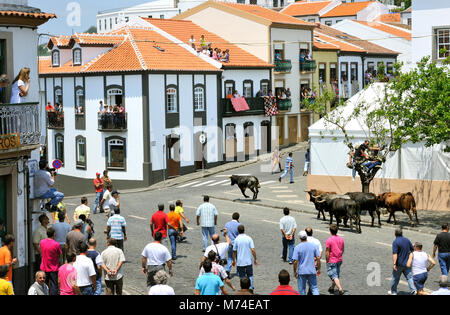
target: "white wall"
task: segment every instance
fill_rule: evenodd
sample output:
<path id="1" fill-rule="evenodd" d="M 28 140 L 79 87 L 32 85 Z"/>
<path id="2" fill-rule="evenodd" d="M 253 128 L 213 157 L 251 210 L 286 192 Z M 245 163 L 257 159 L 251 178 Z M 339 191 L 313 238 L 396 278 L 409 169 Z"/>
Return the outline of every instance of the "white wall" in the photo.
<path id="1" fill-rule="evenodd" d="M 421 1 L 419 0 L 413 0 L 412 5 L 412 35 L 413 39 L 412 46 L 412 60 L 413 64 L 421 60 L 425 56 L 432 56 L 432 46 L 434 36 L 432 31 L 433 27 L 444 26 L 450 27 L 450 1 L 434 0 Z"/>
<path id="2" fill-rule="evenodd" d="M 328 24 L 326 23 L 331 21 L 332 24 L 330 25 L 333 25 L 341 21 L 348 19 L 352 20 L 357 18 L 356 14 L 355 16 L 350 16 L 334 17 L 330 17 L 320 18 L 320 22 L 323 24 L 327 25 Z"/>
<path id="3" fill-rule="evenodd" d="M 270 69 L 262 70 L 254 70 L 250 69 L 246 70 L 234 70 L 228 69 L 223 72 L 222 79 L 222 98 L 226 97 L 226 92 L 224 88 L 225 81 L 230 80 L 235 80 L 235 88 L 242 97 L 243 93 L 243 80 L 253 80 L 253 93 L 252 97 L 255 97 L 256 93 L 259 91 L 260 87 L 261 80 L 271 80 L 271 73 Z"/>

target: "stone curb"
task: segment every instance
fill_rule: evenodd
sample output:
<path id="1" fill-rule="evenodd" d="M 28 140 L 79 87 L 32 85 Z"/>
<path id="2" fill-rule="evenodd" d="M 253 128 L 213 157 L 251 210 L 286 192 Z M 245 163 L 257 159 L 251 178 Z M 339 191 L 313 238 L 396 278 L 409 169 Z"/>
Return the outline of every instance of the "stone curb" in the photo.
<path id="1" fill-rule="evenodd" d="M 436 235 L 441 231 L 432 231 L 413 228 L 408 225 L 403 225 L 401 229 L 411 231 L 422 233 L 425 234 Z M 288 206 L 289 210 L 294 212 L 312 214 L 317 214 L 317 210 L 312 210 L 295 208 Z M 218 197 L 213 195 L 209 195 L 210 198 L 214 198 L 220 200 L 236 202 L 237 203 L 248 204 L 252 205 L 251 203 L 245 202 L 241 200 L 235 200 L 229 199 L 222 197 Z M 263 203 L 253 204 L 256 206 L 283 210 L 285 206 L 276 206 Z M 384 222 L 381 227 L 382 228 L 388 227 L 386 228 L 394 229 L 401 225 L 395 225 Z M 366 221 L 365 217 L 361 218 L 361 222 L 371 224 L 371 219 Z M 375 217 L 374 228 L 378 228 L 377 222 Z"/>
<path id="2" fill-rule="evenodd" d="M 227 163 L 212 168 L 201 172 L 197 172 L 188 174 L 182 176 L 157 183 L 148 187 L 123 190 L 120 191 L 121 194 L 125 194 L 145 192 L 153 191 L 172 187 L 176 185 L 182 184 L 193 180 L 201 178 L 205 178 L 216 174 L 233 169 L 237 169 L 243 167 L 263 161 L 267 161 L 272 159 L 272 153 L 267 153 L 254 158 L 247 161 Z M 280 154 L 283 156 L 291 152 L 298 151 L 307 147 L 309 143 L 303 142 L 293 146 L 285 148 L 280 150 Z M 80 198 L 83 196 L 95 196 L 94 192 L 87 194 L 71 196 L 67 196 L 64 198 Z"/>

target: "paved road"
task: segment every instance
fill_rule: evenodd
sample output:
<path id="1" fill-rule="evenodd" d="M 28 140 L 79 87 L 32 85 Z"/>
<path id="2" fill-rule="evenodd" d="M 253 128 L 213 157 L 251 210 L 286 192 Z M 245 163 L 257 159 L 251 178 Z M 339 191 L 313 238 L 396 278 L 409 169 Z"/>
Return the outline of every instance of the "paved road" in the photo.
<path id="1" fill-rule="evenodd" d="M 277 273 L 284 268 L 290 272 L 293 280 L 292 266 L 281 261 L 281 234 L 279 228 L 279 219 L 283 216 L 280 208 L 260 206 L 269 199 L 281 206 L 295 206 L 312 210 L 311 206 L 306 200 L 302 187 L 306 179 L 300 175 L 303 171 L 304 152 L 295 152 L 294 158 L 296 162 L 295 179 L 296 183 L 291 185 L 287 177 L 283 183 L 277 182 L 278 174 L 271 175 L 264 163 L 253 164 L 245 167 L 204 178 L 170 188 L 147 192 L 121 194 L 122 214 L 127 222 L 128 240 L 125 244 L 125 254 L 127 261 L 123 268 L 125 274 L 124 289 L 127 294 L 145 294 L 146 288 L 145 276 L 141 272 L 141 252 L 145 245 L 152 241 L 150 233 L 149 220 L 160 202 L 164 202 L 167 208 L 169 203 L 179 199 L 183 200 L 185 213 L 191 221 L 187 235 L 188 241 L 178 245 L 177 254 L 179 258 L 174 265 L 174 276 L 169 282 L 177 294 L 193 294 L 195 282 L 198 275 L 198 267 L 202 254 L 201 230 L 195 223 L 195 208 L 202 203 L 202 194 L 208 194 L 212 196 L 211 202 L 216 205 L 219 212 L 217 232 L 230 220 L 233 212 L 238 211 L 241 215 L 240 222 L 245 225 L 247 234 L 253 238 L 259 263 L 254 269 L 256 294 L 269 294 L 277 285 Z M 363 235 L 357 234 L 344 227 L 339 233 L 345 240 L 346 246 L 342 271 L 342 283 L 347 294 L 386 294 L 389 289 L 391 274 L 391 245 L 394 238 L 393 226 L 384 224 L 382 228 L 370 228 L 367 223 L 362 225 Z M 253 174 L 258 176 L 262 185 L 260 197 L 261 202 L 234 202 L 235 199 L 244 199 L 236 186 L 231 187 L 226 176 L 233 174 Z M 311 226 L 314 231 L 314 236 L 320 240 L 323 247 L 329 235 L 327 222 L 317 220 L 314 212 L 292 212 L 299 230 Z M 106 242 L 103 232 L 107 218 L 102 214 L 92 215 L 94 222 L 99 252 L 106 248 Z M 412 241 L 422 241 L 425 251 L 431 253 L 434 235 L 408 230 L 404 234 Z M 440 274 L 438 265 L 431 272 L 425 288 L 433 290 L 438 288 L 437 280 Z M 330 281 L 326 274 L 325 263 L 322 267 L 323 274 L 319 278 L 318 283 L 321 294 L 327 294 Z M 65 200 L 71 217 L 75 208 L 79 203 L 79 199 L 67 198 Z M 408 289 L 404 277 L 399 286 L 400 293 L 407 293 Z M 239 280 L 233 268 L 232 283 L 239 288 Z M 297 284 L 293 281 L 292 285 L 297 289 Z M 89 202 L 91 206 L 94 200 L 90 198 Z"/>

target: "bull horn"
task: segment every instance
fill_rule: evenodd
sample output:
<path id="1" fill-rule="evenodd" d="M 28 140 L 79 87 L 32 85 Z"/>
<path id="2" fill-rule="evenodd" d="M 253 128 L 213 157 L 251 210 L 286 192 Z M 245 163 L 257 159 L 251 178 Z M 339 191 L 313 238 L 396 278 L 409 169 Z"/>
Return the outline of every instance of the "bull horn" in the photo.
<path id="1" fill-rule="evenodd" d="M 316 200 L 317 203 L 322 203 L 326 201 L 327 200 L 318 201 Z"/>
<path id="2" fill-rule="evenodd" d="M 231 177 L 233 176 L 228 176 L 229 179 L 233 178 Z"/>
<path id="3" fill-rule="evenodd" d="M 317 198 L 321 196 L 322 195 L 311 195 L 312 198 Z"/>

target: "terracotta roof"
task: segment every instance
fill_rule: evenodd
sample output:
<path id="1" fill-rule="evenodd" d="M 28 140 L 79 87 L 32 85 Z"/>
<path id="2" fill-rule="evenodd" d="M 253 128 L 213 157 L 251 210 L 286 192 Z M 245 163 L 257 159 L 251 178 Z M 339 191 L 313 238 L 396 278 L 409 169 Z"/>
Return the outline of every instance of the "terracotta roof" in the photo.
<path id="1" fill-rule="evenodd" d="M 292 3 L 282 10 L 279 12 L 292 16 L 299 16 L 318 15 L 321 10 L 331 3 L 333 2 L 331 1 L 306 2 L 301 1 L 293 3 Z"/>
<path id="2" fill-rule="evenodd" d="M 408 40 L 411 41 L 411 32 L 408 32 L 406 29 L 402 30 L 394 26 L 385 24 L 385 23 L 376 22 L 372 22 L 358 21 L 354 21 L 367 26 L 368 26 L 392 35 L 396 37 L 400 37 Z"/>
<path id="3" fill-rule="evenodd" d="M 115 36 L 119 35 L 123 36 L 123 41 L 112 48 L 105 48 L 104 52 L 86 64 L 81 66 L 72 66 L 72 60 L 59 67 L 52 67 L 50 58 L 39 58 L 39 74 L 64 73 L 81 73 L 104 72 L 129 71 L 155 70 L 180 71 L 206 71 L 217 72 L 222 70 L 211 64 L 177 44 L 149 28 L 135 27 L 125 27 L 120 32 L 116 32 Z M 105 38 L 111 38 L 110 34 L 104 34 Z"/>
<path id="4" fill-rule="evenodd" d="M 217 35 L 202 28 L 191 21 L 185 20 L 157 19 L 144 18 L 145 21 L 166 32 L 183 42 L 189 44 L 190 36 L 193 34 L 197 45 L 199 44 L 201 35 L 205 35 L 206 42 L 211 43 L 211 48 L 219 48 L 223 51 L 229 49 L 230 56 L 229 58 L 229 62 L 222 62 L 223 67 L 274 67 L 270 64 L 249 53 L 235 45 L 230 43 Z"/>
<path id="5" fill-rule="evenodd" d="M 27 12 L 17 11 L 0 11 L 0 16 L 10 16 L 23 17 L 30 18 L 43 19 L 47 19 L 56 18 L 56 16 L 55 14 L 47 13 L 40 13 L 42 12 L 36 13 Z"/>
<path id="6" fill-rule="evenodd" d="M 365 2 L 343 3 L 321 16 L 322 18 L 329 17 L 350 16 L 358 15 L 357 14 L 358 12 L 364 9 L 369 5 L 375 2 L 373 1 L 365 1 Z"/>
<path id="7" fill-rule="evenodd" d="M 323 30 L 316 29 L 314 32 L 314 46 L 320 49 L 333 49 L 330 47 L 337 47 L 340 51 L 345 52 L 353 52 L 362 53 L 366 52 L 366 50 L 352 43 L 349 43 L 339 38 L 327 35 L 323 33 L 320 32 Z M 326 42 L 326 44 L 324 43 L 319 44 L 316 46 L 316 42 L 319 42 L 322 41 Z"/>
<path id="8" fill-rule="evenodd" d="M 122 35 L 110 34 L 99 34 L 81 33 L 77 33 L 72 36 L 72 39 L 77 43 L 81 45 L 103 45 L 101 44 L 112 45 L 119 44 L 124 40 L 124 36 Z"/>
<path id="9" fill-rule="evenodd" d="M 314 24 L 302 20 L 283 13 L 277 12 L 273 10 L 269 9 L 256 5 L 239 4 L 235 3 L 221 2 L 217 2 L 217 3 L 230 7 L 234 8 L 270 21 L 274 23 L 289 24 L 299 25 L 314 26 Z"/>
<path id="10" fill-rule="evenodd" d="M 355 45 L 361 49 L 369 54 L 377 54 L 394 55 L 398 55 L 399 53 L 382 47 L 365 40 L 359 38 L 348 34 L 327 26 L 321 23 L 318 28 L 313 33 L 320 33 L 327 36 L 333 37 L 336 40 L 330 42 L 334 44 L 338 42 L 342 42 L 348 44 Z M 341 51 L 346 51 L 341 48 Z M 337 44 L 341 46 L 342 44 Z"/>
<path id="11" fill-rule="evenodd" d="M 331 43 L 326 40 L 329 40 L 331 38 L 327 37 L 326 37 L 319 33 L 315 32 L 314 31 L 313 47 L 314 49 L 325 50 L 340 50 L 339 44 L 338 46 L 337 43 Z"/>
<path id="12" fill-rule="evenodd" d="M 401 17 L 400 13 L 392 13 L 388 14 L 384 14 L 379 16 L 376 20 L 379 21 L 384 22 L 388 22 L 401 23 Z"/>

